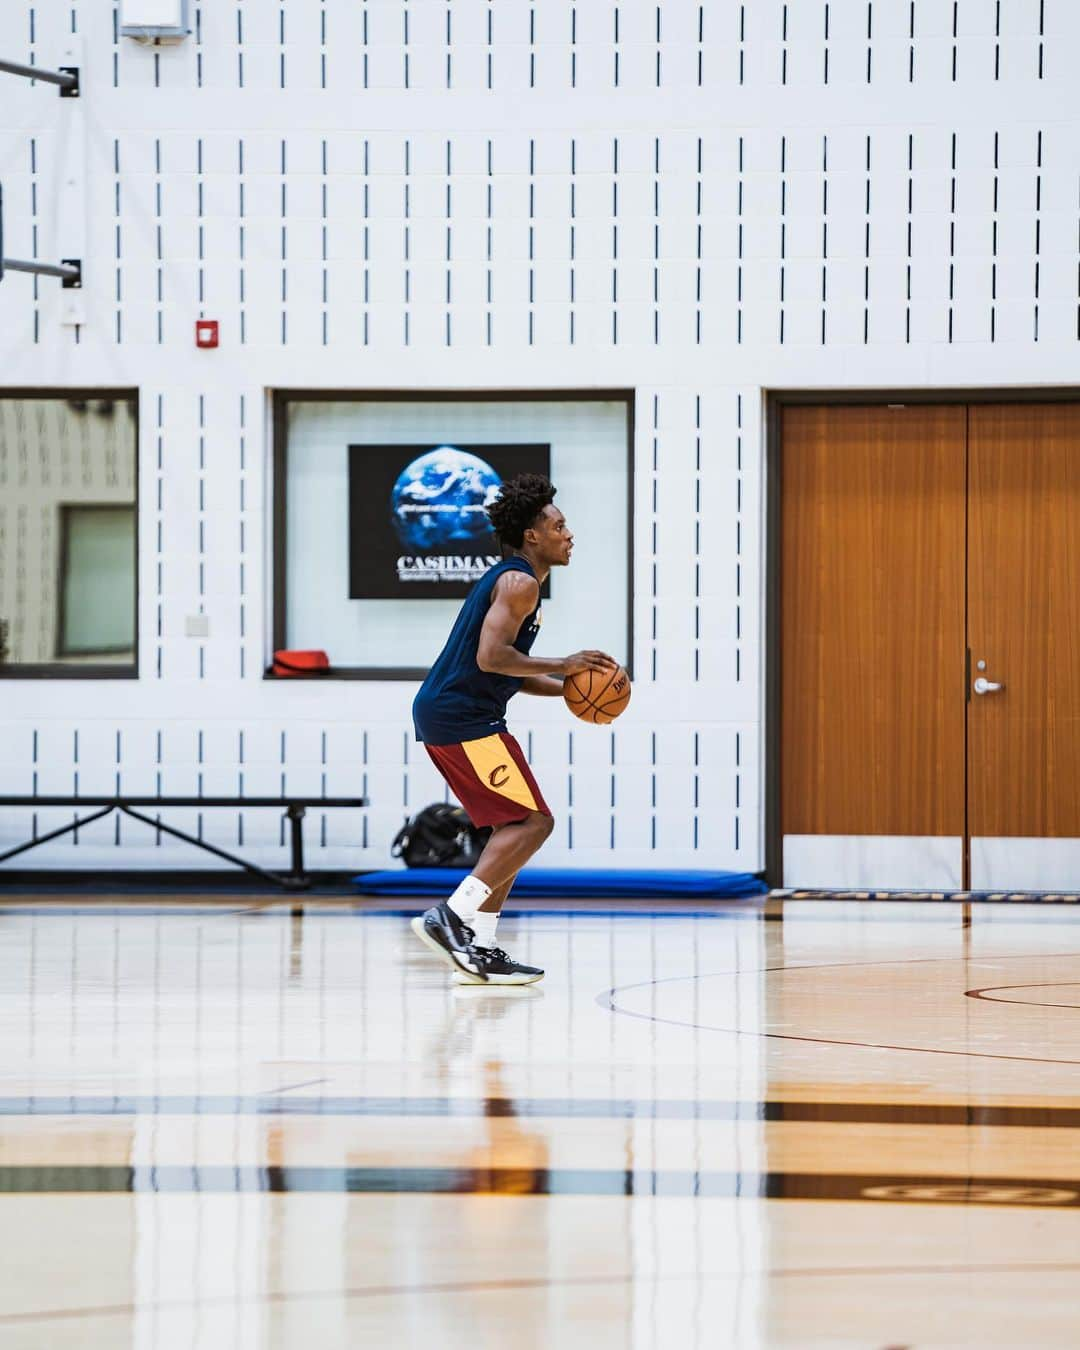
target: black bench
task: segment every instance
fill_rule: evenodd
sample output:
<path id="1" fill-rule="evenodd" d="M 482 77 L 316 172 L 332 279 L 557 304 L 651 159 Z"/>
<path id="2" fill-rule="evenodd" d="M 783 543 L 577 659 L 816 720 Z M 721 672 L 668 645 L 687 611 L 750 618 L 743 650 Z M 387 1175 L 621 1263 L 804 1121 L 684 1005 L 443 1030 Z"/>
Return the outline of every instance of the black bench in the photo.
<path id="1" fill-rule="evenodd" d="M 101 808 L 87 816 L 0 854 L 0 863 L 28 850 L 83 827 L 118 810 L 135 819 L 235 864 L 273 884 L 287 890 L 307 889 L 312 882 L 304 867 L 302 822 L 307 808 L 330 808 L 361 807 L 368 805 L 368 799 L 363 797 L 310 797 L 304 796 L 258 797 L 79 796 L 0 796 L 0 807 L 94 807 Z M 190 835 L 132 808 L 139 807 L 178 807 L 202 809 L 222 807 L 237 809 L 277 807 L 282 809 L 290 823 L 291 851 L 291 871 L 283 874 L 269 872 L 206 841 Z"/>

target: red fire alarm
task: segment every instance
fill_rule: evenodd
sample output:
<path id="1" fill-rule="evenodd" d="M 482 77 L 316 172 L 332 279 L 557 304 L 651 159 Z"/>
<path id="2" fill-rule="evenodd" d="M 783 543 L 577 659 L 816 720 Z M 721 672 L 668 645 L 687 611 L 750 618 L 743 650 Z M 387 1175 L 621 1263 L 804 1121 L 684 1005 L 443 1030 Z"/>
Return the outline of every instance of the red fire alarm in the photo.
<path id="1" fill-rule="evenodd" d="M 217 348 L 219 344 L 219 323 L 215 320 L 200 320 L 196 322 L 195 329 L 196 347 L 204 349 Z"/>

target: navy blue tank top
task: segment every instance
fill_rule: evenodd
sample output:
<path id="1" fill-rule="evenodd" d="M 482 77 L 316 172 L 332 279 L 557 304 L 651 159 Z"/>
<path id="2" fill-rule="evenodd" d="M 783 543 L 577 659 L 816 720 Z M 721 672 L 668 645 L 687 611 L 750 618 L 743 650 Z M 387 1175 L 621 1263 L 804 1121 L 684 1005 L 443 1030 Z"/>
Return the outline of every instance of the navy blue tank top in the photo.
<path id="1" fill-rule="evenodd" d="M 480 671 L 477 662 L 479 638 L 497 580 L 511 570 L 536 576 L 528 562 L 517 555 L 498 562 L 475 584 L 464 603 L 444 647 L 412 703 L 416 739 L 431 745 L 456 744 L 506 731 L 505 713 L 508 701 L 522 686 L 522 678 Z M 512 645 L 523 654 L 529 654 L 540 628 L 540 600 L 523 623 Z"/>

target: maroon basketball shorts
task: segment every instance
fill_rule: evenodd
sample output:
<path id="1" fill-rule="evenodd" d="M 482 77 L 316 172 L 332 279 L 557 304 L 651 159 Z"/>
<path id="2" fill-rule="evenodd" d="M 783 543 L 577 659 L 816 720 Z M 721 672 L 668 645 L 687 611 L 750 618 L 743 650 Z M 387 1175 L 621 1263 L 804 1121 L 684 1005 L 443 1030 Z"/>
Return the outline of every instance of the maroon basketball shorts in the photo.
<path id="1" fill-rule="evenodd" d="M 522 821 L 530 811 L 551 815 L 518 742 L 506 731 L 485 737 L 451 745 L 425 745 L 428 754 L 476 827 L 497 826 Z"/>

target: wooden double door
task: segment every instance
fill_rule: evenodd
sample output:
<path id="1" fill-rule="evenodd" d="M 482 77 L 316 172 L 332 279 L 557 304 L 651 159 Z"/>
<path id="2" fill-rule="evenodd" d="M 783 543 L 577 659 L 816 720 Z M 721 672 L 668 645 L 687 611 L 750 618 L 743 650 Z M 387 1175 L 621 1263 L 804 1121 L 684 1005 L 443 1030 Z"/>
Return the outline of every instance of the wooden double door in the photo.
<path id="1" fill-rule="evenodd" d="M 902 889 L 1080 889 L 1080 403 L 787 407 L 781 413 L 780 819 L 784 886 Z"/>

